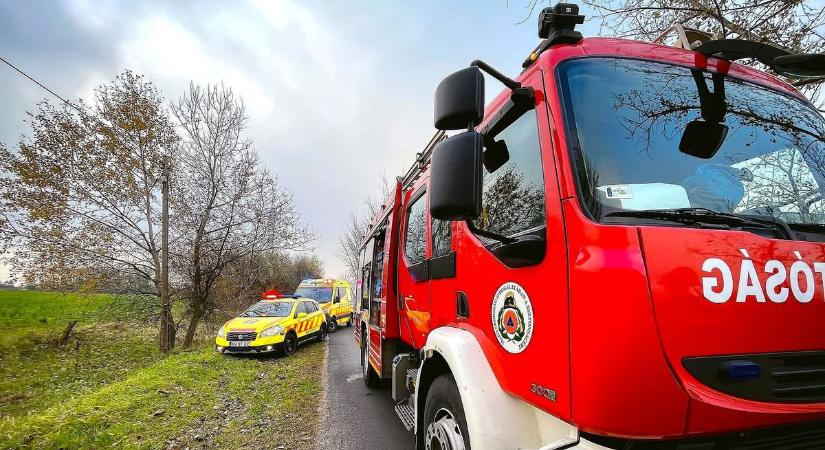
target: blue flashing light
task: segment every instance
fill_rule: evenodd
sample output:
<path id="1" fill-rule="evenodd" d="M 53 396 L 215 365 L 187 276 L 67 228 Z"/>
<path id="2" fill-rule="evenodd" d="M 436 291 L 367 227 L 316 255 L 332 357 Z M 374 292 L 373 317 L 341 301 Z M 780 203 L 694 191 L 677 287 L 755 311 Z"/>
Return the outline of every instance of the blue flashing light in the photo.
<path id="1" fill-rule="evenodd" d="M 745 380 L 759 378 L 762 373 L 762 369 L 760 365 L 754 362 L 746 360 L 734 360 L 725 362 L 722 366 L 722 371 L 730 380 L 737 381 L 743 381 Z"/>

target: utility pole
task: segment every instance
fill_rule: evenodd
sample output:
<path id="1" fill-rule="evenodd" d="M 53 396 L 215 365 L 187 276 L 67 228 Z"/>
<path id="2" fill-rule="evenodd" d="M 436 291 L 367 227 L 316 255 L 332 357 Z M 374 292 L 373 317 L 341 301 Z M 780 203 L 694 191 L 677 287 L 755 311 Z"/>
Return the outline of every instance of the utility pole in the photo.
<path id="1" fill-rule="evenodd" d="M 171 306 L 169 288 L 169 257 L 168 244 L 169 222 L 169 182 L 170 164 L 168 156 L 164 156 L 162 164 L 162 210 L 161 233 L 161 280 L 160 293 L 162 310 L 160 324 L 161 327 L 160 334 L 161 351 L 168 352 L 174 348 L 175 340 L 175 334 L 174 325 L 171 313 Z"/>

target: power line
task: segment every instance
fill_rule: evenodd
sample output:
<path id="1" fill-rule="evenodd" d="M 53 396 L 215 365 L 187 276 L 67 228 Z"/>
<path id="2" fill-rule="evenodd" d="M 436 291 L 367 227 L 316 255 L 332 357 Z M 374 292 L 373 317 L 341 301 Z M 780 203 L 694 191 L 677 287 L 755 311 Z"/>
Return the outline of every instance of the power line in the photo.
<path id="1" fill-rule="evenodd" d="M 86 114 L 86 111 L 69 101 L 64 98 L 49 88 L 45 85 L 22 70 L 4 58 L 0 56 L 0 61 L 1 61 L 17 72 L 43 89 L 69 106 L 77 110 L 82 114 Z"/>
<path id="2" fill-rule="evenodd" d="M 0 60 L 11 68 L 49 93 L 77 111 L 84 115 L 88 114 L 90 112 L 83 108 L 67 100 L 46 86 L 42 83 L 25 72 L 7 60 L 0 56 Z M 183 127 L 183 124 L 174 123 L 173 126 L 179 127 Z"/>

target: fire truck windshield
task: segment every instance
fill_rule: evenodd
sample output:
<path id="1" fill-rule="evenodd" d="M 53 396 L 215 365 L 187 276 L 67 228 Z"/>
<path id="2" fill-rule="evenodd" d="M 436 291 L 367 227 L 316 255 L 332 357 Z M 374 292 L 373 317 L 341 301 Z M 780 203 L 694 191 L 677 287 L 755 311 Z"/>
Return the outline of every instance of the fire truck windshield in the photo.
<path id="1" fill-rule="evenodd" d="M 647 61 L 612 58 L 585 58 L 562 63 L 559 72 L 567 122 L 582 200 L 593 216 L 600 219 L 612 212 L 690 208 L 701 208 L 727 214 L 769 216 L 786 222 L 820 225 L 825 222 L 825 120 L 814 108 L 797 98 L 732 77 L 711 74 L 688 68 Z M 710 121 L 727 129 L 717 153 L 697 157 L 679 150 L 690 121 Z"/>
<path id="2" fill-rule="evenodd" d="M 332 297 L 332 287 L 320 287 L 304 286 L 300 286 L 295 290 L 295 295 L 301 297 L 310 298 L 320 303 L 326 303 L 330 301 Z"/>

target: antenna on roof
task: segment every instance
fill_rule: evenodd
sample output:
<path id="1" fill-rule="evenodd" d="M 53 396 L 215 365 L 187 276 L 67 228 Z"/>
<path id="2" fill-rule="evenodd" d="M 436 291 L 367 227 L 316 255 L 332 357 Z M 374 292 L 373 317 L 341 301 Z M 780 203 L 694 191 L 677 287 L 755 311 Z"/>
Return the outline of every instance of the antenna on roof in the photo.
<path id="1" fill-rule="evenodd" d="M 694 49 L 708 41 L 717 39 L 715 35 L 701 30 L 685 27 L 679 23 L 674 23 L 652 40 L 653 43 L 662 44 L 667 36 L 675 32 L 678 38 L 674 44 L 675 47 L 689 50 Z"/>

